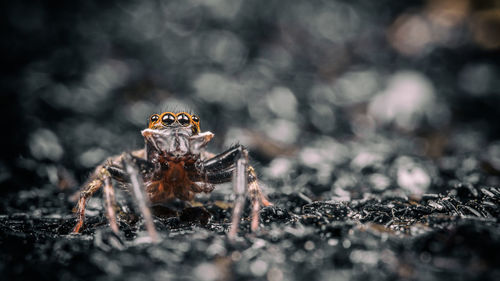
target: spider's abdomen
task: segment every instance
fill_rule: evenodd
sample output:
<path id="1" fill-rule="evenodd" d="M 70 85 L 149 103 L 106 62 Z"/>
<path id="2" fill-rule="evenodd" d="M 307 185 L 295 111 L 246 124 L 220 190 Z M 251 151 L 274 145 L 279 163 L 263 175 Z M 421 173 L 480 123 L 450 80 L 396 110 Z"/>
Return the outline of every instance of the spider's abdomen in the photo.
<path id="1" fill-rule="evenodd" d="M 168 163 L 168 169 L 161 171 L 157 171 L 161 174 L 155 178 L 157 179 L 146 184 L 146 189 L 150 197 L 151 203 L 162 203 L 177 198 L 185 201 L 189 201 L 193 199 L 196 193 L 195 187 L 196 185 L 189 177 L 188 173 L 185 168 L 185 162 L 183 161 L 178 162 L 170 161 Z"/>

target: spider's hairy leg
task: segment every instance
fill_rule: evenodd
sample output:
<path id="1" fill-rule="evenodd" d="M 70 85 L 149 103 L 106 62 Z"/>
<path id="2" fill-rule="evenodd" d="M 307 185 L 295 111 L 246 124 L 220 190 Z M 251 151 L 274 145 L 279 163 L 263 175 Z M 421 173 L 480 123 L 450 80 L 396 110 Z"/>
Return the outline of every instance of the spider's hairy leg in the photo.
<path id="1" fill-rule="evenodd" d="M 116 215 L 115 210 L 116 203 L 114 190 L 111 182 L 111 178 L 109 177 L 105 177 L 104 182 L 104 193 L 106 205 L 106 212 L 110 226 L 112 230 L 115 234 L 119 234 L 119 231 L 116 219 Z"/>
<path id="2" fill-rule="evenodd" d="M 256 172 L 252 166 L 247 165 L 246 171 L 247 185 L 246 191 L 242 191 L 247 194 L 251 202 L 252 211 L 251 212 L 251 228 L 252 232 L 258 231 L 259 221 L 259 212 L 262 205 L 266 207 L 272 205 L 263 193 L 259 185 L 257 178 Z M 219 183 L 226 182 L 230 181 L 233 176 L 236 170 L 235 166 L 231 166 L 230 168 L 213 172 L 206 172 L 206 178 L 209 183 Z M 235 191 L 236 197 L 242 189 L 235 187 Z M 235 204 L 235 207 L 239 204 Z"/>
<path id="3" fill-rule="evenodd" d="M 262 192 L 257 180 L 257 177 L 254 168 L 251 166 L 249 166 L 247 172 L 248 170 L 248 192 L 251 202 L 252 206 L 251 217 L 252 217 L 251 222 L 251 228 L 252 232 L 256 232 L 258 230 L 259 222 L 260 216 L 259 218 L 259 213 L 261 205 L 268 206 L 272 205 L 265 196 Z"/>
<path id="4" fill-rule="evenodd" d="M 79 200 L 77 204 L 78 221 L 76 225 L 73 229 L 72 233 L 79 233 L 84 223 L 85 217 L 85 209 L 87 201 L 90 197 L 104 185 L 104 198 L 105 196 L 107 215 L 113 232 L 118 233 L 118 226 L 117 226 L 114 208 L 115 204 L 115 199 L 114 192 L 111 181 L 111 175 L 108 170 L 109 166 L 105 165 L 99 165 L 96 169 L 92 178 L 84 187 L 81 192 Z"/>
<path id="5" fill-rule="evenodd" d="M 245 194 L 248 194 L 252 205 L 252 215 L 251 230 L 255 232 L 258 228 L 259 222 L 259 211 L 261 206 L 267 206 L 272 205 L 262 192 L 257 180 L 257 176 L 253 167 L 248 164 L 248 152 L 245 147 L 238 145 L 230 149 L 203 162 L 200 173 L 204 175 L 207 182 L 216 184 L 230 181 L 233 179 L 236 198 L 233 217 L 233 226 L 230 233 L 234 237 L 237 231 L 237 227 L 244 205 Z M 237 181 L 245 180 L 243 185 Z M 243 199 L 243 203 L 239 202 Z"/>
<path id="6" fill-rule="evenodd" d="M 241 154 L 239 154 L 239 158 L 236 162 L 236 166 L 234 172 L 233 186 L 236 197 L 235 200 L 235 204 L 233 210 L 232 219 L 232 223 L 231 228 L 228 235 L 230 239 L 234 239 L 237 235 L 240 219 L 244 208 L 245 202 L 245 195 L 247 188 L 247 176 L 248 158 L 248 154 L 246 150 L 241 150 Z"/>
<path id="7" fill-rule="evenodd" d="M 125 170 L 128 175 L 131 188 L 131 192 L 140 211 L 145 221 L 146 228 L 150 237 L 153 243 L 158 241 L 158 235 L 155 228 L 151 212 L 149 208 L 149 199 L 147 195 L 145 190 L 142 176 L 140 175 L 137 167 L 134 162 L 133 156 L 129 154 L 124 154 L 122 158 L 122 163 Z"/>

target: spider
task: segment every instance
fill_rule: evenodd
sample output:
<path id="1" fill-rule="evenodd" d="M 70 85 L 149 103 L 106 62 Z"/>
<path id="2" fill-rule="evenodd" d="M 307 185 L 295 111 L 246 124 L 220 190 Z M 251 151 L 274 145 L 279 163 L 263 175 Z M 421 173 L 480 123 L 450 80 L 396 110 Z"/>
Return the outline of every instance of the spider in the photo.
<path id="1" fill-rule="evenodd" d="M 258 228 L 259 222 L 258 212 L 262 206 L 272 205 L 262 192 L 259 186 L 254 168 L 248 164 L 248 151 L 244 146 L 240 145 L 233 146 L 221 154 L 215 155 L 205 151 L 205 147 L 215 134 L 208 131 L 200 132 L 200 120 L 198 116 L 183 112 L 176 113 L 170 112 L 149 116 L 147 128 L 141 131 L 145 141 L 145 148 L 109 158 L 102 164 L 97 167 L 81 190 L 76 209 L 78 219 L 72 233 L 79 233 L 84 223 L 86 201 L 103 186 L 106 213 L 112 232 L 119 234 L 115 211 L 115 197 L 112 180 L 119 182 L 125 189 L 131 193 L 143 218 L 150 237 L 153 241 L 157 241 L 158 235 L 155 229 L 149 205 L 166 203 L 177 198 L 183 201 L 191 201 L 198 192 L 211 193 L 214 189 L 214 184 L 233 181 L 233 186 L 236 197 L 232 214 L 232 223 L 228 235 L 231 239 L 237 236 L 238 227 L 244 207 L 247 194 L 251 202 L 251 231 L 255 232 Z"/>

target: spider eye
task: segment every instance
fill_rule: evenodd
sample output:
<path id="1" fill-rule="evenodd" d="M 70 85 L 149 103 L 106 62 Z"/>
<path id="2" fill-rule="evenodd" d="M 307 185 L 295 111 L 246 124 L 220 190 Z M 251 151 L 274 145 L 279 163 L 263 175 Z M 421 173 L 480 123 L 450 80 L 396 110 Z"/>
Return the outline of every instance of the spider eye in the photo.
<path id="1" fill-rule="evenodd" d="M 200 121 L 199 117 L 195 115 L 192 115 L 192 120 L 197 123 Z"/>
<path id="2" fill-rule="evenodd" d="M 156 115 L 151 116 L 150 118 L 150 122 L 153 123 L 157 122 L 159 120 L 159 116 L 155 114 Z"/>
<path id="3" fill-rule="evenodd" d="M 175 121 L 175 116 L 171 114 L 165 114 L 162 118 L 162 123 L 167 126 L 168 126 L 174 123 Z"/>
<path id="4" fill-rule="evenodd" d="M 183 114 L 179 114 L 177 117 L 178 122 L 183 126 L 188 126 L 190 124 L 190 120 L 188 116 L 186 114 L 182 113 Z"/>

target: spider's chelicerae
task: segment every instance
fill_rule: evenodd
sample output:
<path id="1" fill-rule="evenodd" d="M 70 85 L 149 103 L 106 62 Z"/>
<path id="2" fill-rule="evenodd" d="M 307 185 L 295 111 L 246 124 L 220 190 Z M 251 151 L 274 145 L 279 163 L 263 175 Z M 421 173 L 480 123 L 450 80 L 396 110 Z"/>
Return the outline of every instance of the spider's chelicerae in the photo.
<path id="1" fill-rule="evenodd" d="M 186 112 L 175 113 L 165 112 L 161 114 L 153 114 L 148 121 L 148 127 L 142 131 L 146 148 L 110 158 L 97 167 L 81 191 L 77 207 L 78 221 L 73 230 L 74 234 L 80 232 L 84 223 L 86 202 L 96 191 L 103 187 L 107 215 L 112 231 L 118 233 L 115 210 L 115 198 L 112 180 L 118 181 L 132 194 L 144 219 L 146 227 L 152 240 L 157 240 L 157 233 L 155 229 L 149 205 L 166 203 L 177 198 L 184 201 L 191 201 L 197 193 L 203 192 L 208 193 L 214 190 L 214 184 L 233 181 L 234 191 L 236 196 L 232 216 L 232 224 L 229 233 L 230 238 L 236 236 L 240 219 L 245 205 L 246 195 L 251 199 L 251 231 L 257 231 L 259 222 L 258 214 L 261 205 L 266 206 L 271 205 L 260 189 L 254 169 L 248 163 L 248 151 L 241 145 L 237 145 L 218 155 L 214 155 L 205 151 L 204 148 L 214 135 L 211 131 L 201 132 L 199 118 Z"/>

